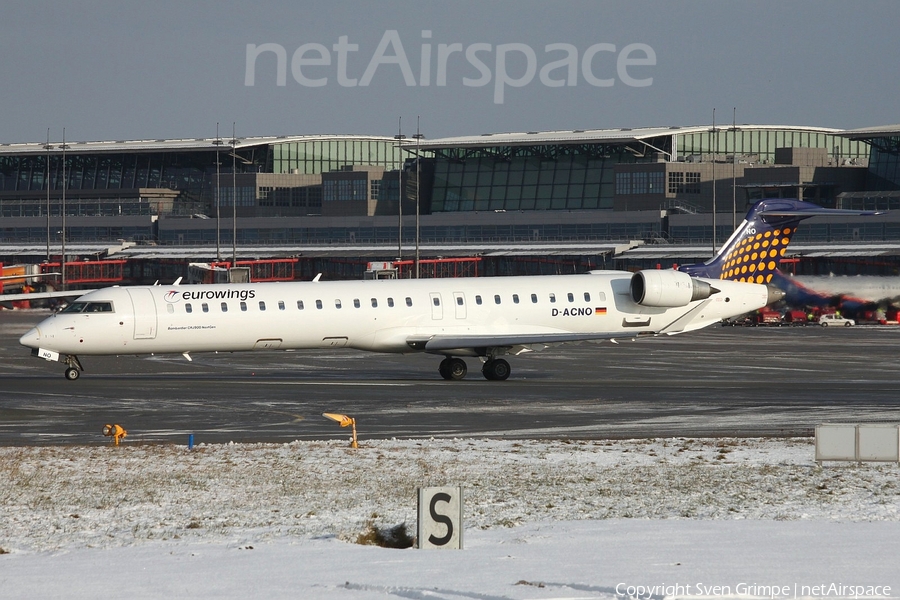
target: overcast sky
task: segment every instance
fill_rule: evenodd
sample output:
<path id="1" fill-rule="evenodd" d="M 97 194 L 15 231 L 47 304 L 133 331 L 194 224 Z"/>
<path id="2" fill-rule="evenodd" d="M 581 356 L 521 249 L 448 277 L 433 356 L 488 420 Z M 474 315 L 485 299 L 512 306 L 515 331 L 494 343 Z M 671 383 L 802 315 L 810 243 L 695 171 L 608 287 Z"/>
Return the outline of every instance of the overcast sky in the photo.
<path id="1" fill-rule="evenodd" d="M 419 116 L 423 135 L 430 138 L 495 132 L 709 124 L 715 107 L 717 122 L 730 123 L 734 106 L 738 122 L 852 128 L 900 123 L 900 3 L 895 0 L 794 1 L 772 0 L 639 2 L 501 0 L 450 1 L 345 1 L 259 0 L 252 2 L 156 0 L 152 2 L 5 0 L 0 23 L 0 143 L 38 142 L 50 137 L 81 141 L 215 136 L 217 121 L 224 136 L 236 121 L 238 137 L 321 133 L 395 135 L 401 116 L 404 135 L 413 134 Z"/>

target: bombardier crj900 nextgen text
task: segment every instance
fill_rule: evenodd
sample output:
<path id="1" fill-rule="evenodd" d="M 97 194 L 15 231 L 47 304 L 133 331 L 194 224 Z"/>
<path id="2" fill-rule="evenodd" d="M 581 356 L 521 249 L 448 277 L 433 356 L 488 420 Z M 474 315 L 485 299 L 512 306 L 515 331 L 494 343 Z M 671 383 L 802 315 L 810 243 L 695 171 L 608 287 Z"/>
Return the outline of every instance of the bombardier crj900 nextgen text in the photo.
<path id="1" fill-rule="evenodd" d="M 761 308 L 782 295 L 762 282 L 734 281 L 720 274 L 704 277 L 674 270 L 646 270 L 633 273 L 622 271 L 596 271 L 582 275 L 499 277 L 439 279 L 113 287 L 86 293 L 61 312 L 46 319 L 21 337 L 20 343 L 33 349 L 34 356 L 66 363 L 66 378 L 78 379 L 82 366 L 78 356 L 174 353 L 225 351 L 352 348 L 385 353 L 424 352 L 444 356 L 438 370 L 445 379 L 463 379 L 468 369 L 463 357 L 481 357 L 486 379 L 505 380 L 510 374 L 510 365 L 503 357 L 566 342 L 632 338 L 692 331 Z M 719 256 L 756 233 L 744 223 Z"/>

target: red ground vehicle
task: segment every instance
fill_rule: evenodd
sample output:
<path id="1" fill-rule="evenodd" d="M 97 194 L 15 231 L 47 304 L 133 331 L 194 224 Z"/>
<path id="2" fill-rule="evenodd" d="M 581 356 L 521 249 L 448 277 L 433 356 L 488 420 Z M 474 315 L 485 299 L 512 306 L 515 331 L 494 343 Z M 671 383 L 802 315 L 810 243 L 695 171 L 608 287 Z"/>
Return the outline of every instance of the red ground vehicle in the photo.
<path id="1" fill-rule="evenodd" d="M 809 321 L 806 311 L 800 310 L 788 310 L 783 317 L 784 322 L 793 326 L 805 326 Z"/>
<path id="2" fill-rule="evenodd" d="M 757 316 L 757 325 L 762 326 L 779 326 L 783 324 L 781 314 L 780 312 L 764 308 L 758 311 Z"/>

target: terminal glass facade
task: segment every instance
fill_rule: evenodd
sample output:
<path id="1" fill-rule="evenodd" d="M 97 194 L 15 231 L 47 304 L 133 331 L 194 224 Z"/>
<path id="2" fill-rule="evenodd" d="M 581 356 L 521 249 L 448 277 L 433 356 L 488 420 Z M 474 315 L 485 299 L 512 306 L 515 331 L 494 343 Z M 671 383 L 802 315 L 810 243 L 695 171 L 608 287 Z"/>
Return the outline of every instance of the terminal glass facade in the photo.
<path id="1" fill-rule="evenodd" d="M 271 145 L 271 168 L 269 172 L 283 174 L 287 173 L 318 174 L 337 170 L 350 165 L 368 165 L 381 166 L 388 170 L 396 170 L 402 166 L 401 150 L 395 141 L 381 139 L 315 139 L 275 143 Z"/>
<path id="2" fill-rule="evenodd" d="M 804 130 L 776 129 L 767 128 L 751 129 L 742 129 L 739 125 L 736 130 L 729 126 L 716 127 L 716 132 L 708 131 L 684 134 L 675 134 L 676 142 L 677 160 L 684 160 L 696 155 L 698 159 L 708 160 L 709 155 L 734 155 L 748 157 L 757 157 L 753 161 L 762 164 L 775 164 L 775 148 L 826 148 L 829 154 L 838 160 L 838 165 L 842 161 L 866 161 L 869 157 L 869 145 L 865 142 L 848 139 L 835 134 Z"/>
<path id="3" fill-rule="evenodd" d="M 51 190 L 62 190 L 65 171 L 65 188 L 69 190 L 160 188 L 182 190 L 199 197 L 209 186 L 209 173 L 215 173 L 216 152 L 173 152 L 94 154 L 66 153 L 64 171 L 61 151 L 55 150 L 51 155 L 33 154 L 0 156 L 0 192 L 22 192 L 46 190 L 48 158 L 50 165 L 49 181 Z"/>
<path id="4" fill-rule="evenodd" d="M 867 187 L 871 190 L 900 190 L 900 137 L 887 137 L 871 140 L 872 150 L 869 166 L 869 179 Z"/>
<path id="5" fill-rule="evenodd" d="M 637 157 L 619 148 L 608 148 L 601 145 L 571 145 L 567 146 L 551 146 L 479 149 L 456 152 L 452 150 L 436 150 L 431 203 L 432 212 L 480 211 L 495 210 L 547 210 L 612 209 L 615 189 L 614 164 L 622 162 L 637 162 Z"/>

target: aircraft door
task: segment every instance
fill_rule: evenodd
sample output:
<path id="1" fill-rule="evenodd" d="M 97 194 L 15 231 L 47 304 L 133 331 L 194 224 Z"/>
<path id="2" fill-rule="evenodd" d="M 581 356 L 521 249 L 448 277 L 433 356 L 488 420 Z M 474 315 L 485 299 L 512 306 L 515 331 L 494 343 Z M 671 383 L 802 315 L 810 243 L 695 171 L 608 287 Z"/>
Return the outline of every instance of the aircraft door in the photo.
<path id="1" fill-rule="evenodd" d="M 155 339 L 157 330 L 157 318 L 156 305 L 151 291 L 145 288 L 129 289 L 126 288 L 131 300 L 134 311 L 134 339 Z"/>
<path id="2" fill-rule="evenodd" d="M 456 319 L 466 319 L 466 309 L 465 296 L 463 292 L 454 292 L 453 294 L 454 298 L 455 314 Z"/>
<path id="3" fill-rule="evenodd" d="M 432 320 L 443 320 L 443 312 L 441 294 L 436 292 L 429 293 L 430 298 L 432 314 Z"/>

